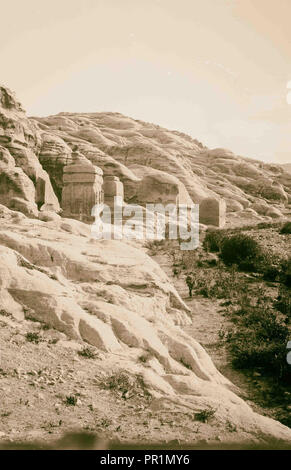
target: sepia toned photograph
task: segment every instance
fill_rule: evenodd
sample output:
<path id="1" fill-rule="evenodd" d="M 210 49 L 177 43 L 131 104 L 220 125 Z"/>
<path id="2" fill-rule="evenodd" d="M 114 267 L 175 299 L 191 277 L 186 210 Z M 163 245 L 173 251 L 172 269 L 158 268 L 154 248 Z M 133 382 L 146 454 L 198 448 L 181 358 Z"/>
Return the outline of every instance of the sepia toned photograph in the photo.
<path id="1" fill-rule="evenodd" d="M 83 465 L 88 457 L 97 468 L 114 465 L 134 469 L 144 465 L 194 466 L 195 450 L 291 450 L 291 0 L 0 0 L 0 457 L 10 450 L 22 460 L 23 451 L 79 450 Z"/>

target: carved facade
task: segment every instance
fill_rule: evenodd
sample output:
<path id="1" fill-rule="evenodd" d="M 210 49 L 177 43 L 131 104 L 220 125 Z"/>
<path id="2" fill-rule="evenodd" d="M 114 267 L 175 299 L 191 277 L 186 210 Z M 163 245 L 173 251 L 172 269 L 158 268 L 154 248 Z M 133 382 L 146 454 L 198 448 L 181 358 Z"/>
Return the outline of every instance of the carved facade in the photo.
<path id="1" fill-rule="evenodd" d="M 73 218 L 86 222 L 91 222 L 95 219 L 92 216 L 92 210 L 95 205 L 104 203 L 109 206 L 112 211 L 115 201 L 115 197 L 119 198 L 119 204 L 123 206 L 124 200 L 124 192 L 123 183 L 115 176 L 105 176 L 103 182 L 103 172 L 100 168 L 95 166 L 87 159 L 77 152 L 74 153 L 74 163 L 64 168 L 62 198 L 62 202 L 63 216 Z M 199 205 L 199 222 L 206 225 L 212 225 L 221 228 L 225 225 L 226 215 L 226 205 L 224 199 L 206 198 Z M 176 204 L 187 203 L 185 196 L 178 191 L 178 196 L 175 197 Z M 43 184 L 40 184 L 38 189 L 39 195 L 43 194 Z"/>
<path id="2" fill-rule="evenodd" d="M 200 203 L 199 208 L 199 220 L 201 224 L 212 225 L 220 228 L 224 227 L 226 220 L 226 202 L 222 199 L 210 198 L 206 198 Z"/>
<path id="3" fill-rule="evenodd" d="M 103 201 L 103 172 L 100 168 L 93 165 L 85 159 L 83 160 L 79 159 L 78 161 L 64 168 L 62 198 L 62 204 L 63 214 L 65 217 L 74 218 L 86 222 L 93 220 L 91 213 L 93 207 L 97 204 L 101 204 Z"/>

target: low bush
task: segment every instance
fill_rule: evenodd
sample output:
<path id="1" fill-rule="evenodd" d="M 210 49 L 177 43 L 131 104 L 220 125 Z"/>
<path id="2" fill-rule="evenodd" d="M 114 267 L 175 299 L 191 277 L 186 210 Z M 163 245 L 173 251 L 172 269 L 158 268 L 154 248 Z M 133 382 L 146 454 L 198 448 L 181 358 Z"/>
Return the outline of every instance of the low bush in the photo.
<path id="1" fill-rule="evenodd" d="M 76 406 L 77 404 L 78 399 L 77 396 L 71 395 L 69 396 L 67 396 L 65 401 L 67 406 Z"/>
<path id="2" fill-rule="evenodd" d="M 93 349 L 88 347 L 84 347 L 84 348 L 78 351 L 78 355 L 85 358 L 92 359 L 96 358 L 97 356 L 97 352 Z"/>
<path id="3" fill-rule="evenodd" d="M 257 241 L 251 237 L 242 233 L 240 233 L 223 239 L 222 243 L 220 256 L 223 261 L 226 265 L 237 265 L 239 269 L 246 271 L 256 271 L 260 260 L 262 256 L 262 249 Z"/>
<path id="4" fill-rule="evenodd" d="M 283 225 L 283 226 L 280 231 L 281 234 L 291 234 L 291 221 L 287 222 Z"/>
<path id="5" fill-rule="evenodd" d="M 263 280 L 274 282 L 275 281 L 280 281 L 282 272 L 282 261 L 278 255 L 278 254 L 269 250 L 262 250 L 261 255 L 257 258 L 256 265 L 256 270 L 263 274 Z"/>
<path id="6" fill-rule="evenodd" d="M 289 259 L 283 261 L 281 265 L 281 280 L 283 284 L 290 288 L 291 286 L 291 257 L 287 258 Z"/>
<path id="7" fill-rule="evenodd" d="M 211 252 L 218 252 L 220 251 L 222 242 L 224 237 L 225 237 L 224 232 L 217 230 L 207 231 L 203 242 L 203 247 L 206 251 Z"/>
<path id="8" fill-rule="evenodd" d="M 227 269 L 229 270 L 206 268 L 200 268 L 192 271 L 191 276 L 193 283 L 193 291 L 207 298 L 214 298 L 223 299 L 225 298 L 233 300 L 244 291 L 244 282 L 241 273 L 239 273 L 233 268 Z"/>
<path id="9" fill-rule="evenodd" d="M 280 270 L 275 266 L 268 266 L 263 272 L 263 279 L 266 281 L 274 282 L 277 281 L 280 275 Z"/>
<path id="10" fill-rule="evenodd" d="M 281 378 L 285 375 L 290 372 L 286 360 L 286 345 L 289 338 L 289 330 L 284 317 L 282 319 L 277 313 L 266 305 L 258 305 L 254 306 L 248 305 L 241 305 L 237 319 L 234 327 L 228 331 L 227 337 L 228 347 L 232 355 L 232 361 L 235 368 L 242 369 L 249 369 L 260 368 L 266 374 L 271 374 L 277 378 Z"/>
<path id="11" fill-rule="evenodd" d="M 278 296 L 274 304 L 275 308 L 283 314 L 288 318 L 288 322 L 290 322 L 291 318 L 291 290 L 283 286 L 280 286 Z"/>
<path id="12" fill-rule="evenodd" d="M 100 384 L 102 388 L 114 391 L 118 394 L 120 394 L 123 399 L 127 399 L 135 397 L 144 398 L 148 400 L 151 398 L 151 395 L 147 388 L 141 375 L 132 376 L 124 372 L 120 371 L 108 377 Z"/>
<path id="13" fill-rule="evenodd" d="M 194 419 L 201 422 L 206 423 L 214 417 L 216 410 L 212 408 L 208 409 L 205 409 L 201 411 L 194 414 Z"/>
<path id="14" fill-rule="evenodd" d="M 28 332 L 25 337 L 28 342 L 31 342 L 37 344 L 41 341 L 41 339 L 38 333 L 32 332 Z"/>

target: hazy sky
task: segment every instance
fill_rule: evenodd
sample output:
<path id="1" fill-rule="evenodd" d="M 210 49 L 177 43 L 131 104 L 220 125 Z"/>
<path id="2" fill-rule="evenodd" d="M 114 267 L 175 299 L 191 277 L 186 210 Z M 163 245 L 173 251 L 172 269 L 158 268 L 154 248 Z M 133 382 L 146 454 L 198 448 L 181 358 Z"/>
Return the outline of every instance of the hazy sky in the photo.
<path id="1" fill-rule="evenodd" d="M 287 104 L 287 84 L 291 79 L 291 0 L 24 0 L 0 0 L 1 25 L 0 30 L 0 52 L 1 82 L 15 91 L 29 115 L 47 115 L 65 111 L 114 111 L 188 133 L 210 147 L 226 147 L 239 154 L 269 161 L 291 162 L 291 104 Z"/>

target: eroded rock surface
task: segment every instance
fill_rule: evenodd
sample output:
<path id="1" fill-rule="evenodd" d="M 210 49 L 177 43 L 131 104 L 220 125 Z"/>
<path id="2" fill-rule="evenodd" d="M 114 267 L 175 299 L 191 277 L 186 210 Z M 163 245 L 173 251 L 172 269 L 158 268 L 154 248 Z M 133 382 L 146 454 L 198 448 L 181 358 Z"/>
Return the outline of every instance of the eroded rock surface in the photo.
<path id="1" fill-rule="evenodd" d="M 281 165 L 269 164 L 236 155 L 225 149 L 209 149 L 195 139 L 176 131 L 170 131 L 159 126 L 132 119 L 117 113 L 62 113 L 44 118 L 28 118 L 12 92 L 4 87 L 0 87 L 0 165 L 5 192 L 30 203 L 28 209 L 26 203 L 16 205 L 28 215 L 36 212 L 31 209 L 31 204 L 36 204 L 39 208 L 43 205 L 50 205 L 53 210 L 58 211 L 62 193 L 64 167 L 73 162 L 72 151 L 75 146 L 90 161 L 103 170 L 104 177 L 111 176 L 119 177 L 124 186 L 125 203 L 135 202 L 144 206 L 148 201 L 161 202 L 173 201 L 198 203 L 207 198 L 225 199 L 228 215 L 227 220 L 231 221 L 234 213 L 244 219 L 244 210 L 251 206 L 254 212 L 247 213 L 250 220 L 269 220 L 284 215 L 284 206 L 291 201 L 291 175 Z M 254 204 L 266 203 L 270 209 L 269 213 L 256 212 Z M 0 203 L 8 204 L 3 189 L 0 195 Z"/>
<path id="2" fill-rule="evenodd" d="M 118 363 L 119 368 L 133 374 L 140 374 L 151 395 L 161 403 L 165 400 L 182 407 L 198 411 L 211 407 L 216 410 L 215 419 L 222 426 L 234 425 L 243 439 L 267 440 L 271 438 L 291 440 L 291 430 L 268 418 L 257 415 L 245 402 L 234 393 L 232 384 L 218 372 L 205 350 L 179 326 L 191 323 L 191 314 L 163 271 L 145 252 L 141 247 L 115 240 L 98 241 L 91 239 L 88 225 L 68 218 L 65 225 L 61 218 L 46 222 L 30 218 L 1 206 L 0 255 L 0 310 L 7 312 L 20 322 L 26 318 L 33 318 L 67 335 L 71 340 L 84 341 L 97 348 L 110 360 Z M 138 360 L 143 355 L 149 355 L 152 359 L 144 365 Z"/>
<path id="3" fill-rule="evenodd" d="M 285 206 L 291 199 L 291 176 L 281 165 L 269 164 L 236 155 L 225 149 L 208 149 L 198 141 L 182 133 L 165 129 L 157 125 L 135 120 L 116 113 L 61 113 L 56 116 L 44 118 L 35 118 L 46 137 L 62 139 L 63 145 L 71 147 L 77 144 L 81 152 L 94 164 L 101 167 L 105 175 L 117 175 L 124 184 L 125 201 L 138 203 L 144 205 L 149 198 L 161 202 L 175 199 L 179 192 L 181 201 L 191 200 L 195 203 L 199 203 L 206 198 L 221 198 L 225 200 L 228 214 L 227 220 L 232 220 L 232 213 L 242 214 L 242 220 L 244 216 L 243 211 L 253 204 L 264 202 L 272 209 L 275 204 L 277 210 L 283 215 Z M 57 167 L 57 162 L 61 157 L 60 147 L 56 147 L 46 160 L 46 169 Z M 272 220 L 275 212 L 271 210 L 269 214 L 258 213 L 254 208 L 254 214 L 248 213 L 250 220 Z M 56 170 L 52 170 L 51 174 L 53 179 Z M 143 190 L 146 185 L 147 191 Z"/>
<path id="4" fill-rule="evenodd" d="M 38 156 L 42 141 L 38 126 L 35 122 L 27 118 L 24 111 L 12 92 L 6 88 L 0 86 L 0 143 L 1 165 L 1 178 L 0 203 L 1 203 L 13 208 L 16 206 L 13 202 L 14 197 L 22 200 L 17 202 L 17 208 L 30 215 L 37 215 L 37 207 L 32 208 L 35 203 L 39 208 L 45 204 L 50 204 L 54 210 L 58 211 L 60 208 L 58 200 L 52 187 L 49 175 L 43 168 L 39 161 Z"/>
<path id="5" fill-rule="evenodd" d="M 71 114 L 64 113 L 46 118 L 28 118 L 10 90 L 0 87 L 0 310 L 4 313 L 3 324 L 13 318 L 20 325 L 30 318 L 46 325 L 73 341 L 90 345 L 103 353 L 104 363 L 134 375 L 139 374 L 157 406 L 161 409 L 166 404 L 196 412 L 211 408 L 216 409 L 213 427 L 218 426 L 227 434 L 229 427 L 235 428 L 240 439 L 264 441 L 270 438 L 291 441 L 291 430 L 275 421 L 257 414 L 235 393 L 232 384 L 218 372 L 208 355 L 198 342 L 179 328 L 192 322 L 191 313 L 161 268 L 146 254 L 146 250 L 137 242 L 92 239 L 90 226 L 76 220 L 63 218 L 58 214 L 63 186 L 64 166 L 73 163 L 73 151 L 76 146 L 85 159 L 102 169 L 104 176 L 117 176 L 123 184 L 125 203 L 134 202 L 143 205 L 147 202 L 193 201 L 199 203 L 206 198 L 225 198 L 229 213 L 240 219 L 263 220 L 280 217 L 291 195 L 291 175 L 277 166 L 243 158 L 223 149 L 209 150 L 196 140 L 179 132 L 168 130 L 114 113 Z M 144 363 L 138 359 L 148 355 L 150 359 Z"/>

